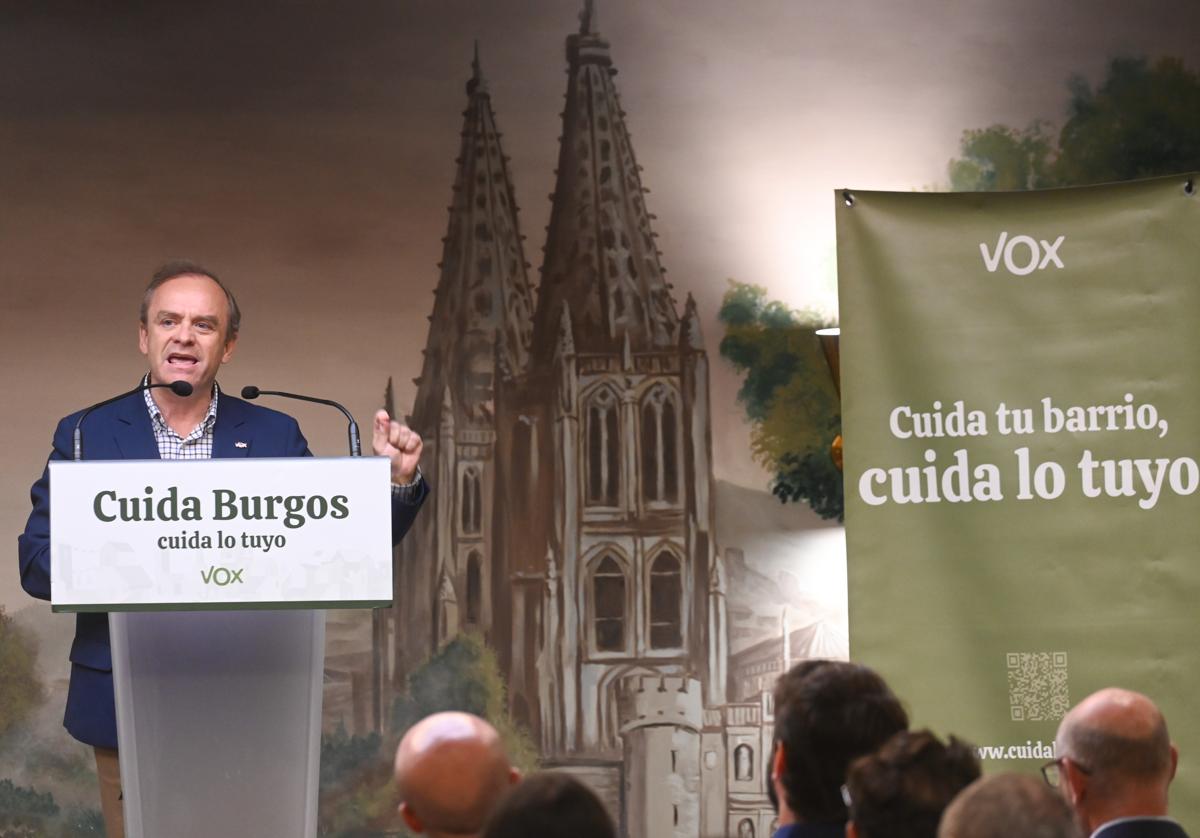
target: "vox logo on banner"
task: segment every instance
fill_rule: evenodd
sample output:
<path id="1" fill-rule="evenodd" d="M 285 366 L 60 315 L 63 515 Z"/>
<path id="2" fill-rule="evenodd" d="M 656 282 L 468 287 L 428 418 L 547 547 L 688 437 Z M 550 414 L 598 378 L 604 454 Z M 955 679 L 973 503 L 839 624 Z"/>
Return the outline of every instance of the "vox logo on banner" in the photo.
<path id="1" fill-rule="evenodd" d="M 1065 240 L 1065 235 L 1060 235 L 1052 242 L 1022 234 L 1009 238 L 1008 231 L 1003 231 L 991 250 L 985 241 L 978 244 L 985 266 L 990 274 L 996 272 L 1002 260 L 1005 268 L 1011 273 L 1020 276 L 1028 275 L 1036 270 L 1042 270 L 1051 265 L 1061 269 L 1065 266 L 1058 255 L 1058 250 Z"/>

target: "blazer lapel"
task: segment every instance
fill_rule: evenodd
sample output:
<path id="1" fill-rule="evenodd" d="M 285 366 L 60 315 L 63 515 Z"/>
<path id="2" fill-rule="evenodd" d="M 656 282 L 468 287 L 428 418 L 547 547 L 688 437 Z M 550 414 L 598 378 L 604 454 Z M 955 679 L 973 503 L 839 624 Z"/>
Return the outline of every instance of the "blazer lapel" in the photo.
<path id="1" fill-rule="evenodd" d="M 216 422 L 214 426 L 213 451 L 213 458 L 230 458 L 250 456 L 253 441 L 250 428 L 246 422 L 246 413 L 243 402 L 225 394 L 222 389 L 218 404 Z"/>
<path id="2" fill-rule="evenodd" d="M 122 459 L 159 459 L 160 455 L 148 412 L 142 393 L 136 393 L 117 403 L 116 421 L 112 423 L 114 441 Z M 84 447 L 86 452 L 86 419 L 84 425 L 85 443 Z"/>

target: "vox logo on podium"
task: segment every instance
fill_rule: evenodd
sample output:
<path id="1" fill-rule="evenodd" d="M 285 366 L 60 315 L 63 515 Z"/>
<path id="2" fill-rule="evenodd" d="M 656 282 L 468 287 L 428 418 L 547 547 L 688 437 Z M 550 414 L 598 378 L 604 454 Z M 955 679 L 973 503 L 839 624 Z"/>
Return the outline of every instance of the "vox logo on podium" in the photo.
<path id="1" fill-rule="evenodd" d="M 990 248 L 986 242 L 980 242 L 979 247 L 984 264 L 989 273 L 996 272 L 1002 261 L 1006 270 L 1014 275 L 1025 276 L 1037 270 L 1042 270 L 1052 265 L 1061 269 L 1064 265 L 1058 254 L 1058 250 L 1065 240 L 1065 235 L 1060 235 L 1052 242 L 1022 234 L 1009 238 L 1008 231 L 1003 231 L 997 239 L 994 248 Z"/>
<path id="2" fill-rule="evenodd" d="M 242 574 L 245 568 L 233 569 L 222 567 L 210 566 L 209 569 L 200 571 L 204 584 L 214 584 L 222 587 L 235 583 L 243 583 Z"/>

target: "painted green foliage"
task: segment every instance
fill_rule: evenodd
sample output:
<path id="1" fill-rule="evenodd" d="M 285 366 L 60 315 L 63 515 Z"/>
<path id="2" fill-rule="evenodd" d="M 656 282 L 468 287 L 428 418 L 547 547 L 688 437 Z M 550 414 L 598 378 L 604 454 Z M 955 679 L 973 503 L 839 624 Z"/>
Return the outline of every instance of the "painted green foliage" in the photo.
<path id="1" fill-rule="evenodd" d="M 1069 82 L 1068 118 L 1056 139 L 1047 123 L 1038 121 L 1022 131 L 1002 125 L 965 131 L 960 143 L 961 157 L 949 162 L 950 188 L 956 191 L 1018 190 L 1103 183 L 1200 170 L 1200 74 L 1190 71 L 1180 59 L 1167 57 L 1152 64 L 1145 59 L 1117 58 L 1110 63 L 1105 80 L 1095 90 L 1078 75 Z"/>
<path id="2" fill-rule="evenodd" d="M 11 780 L 3 779 L 0 783 L 0 834 L 6 838 L 45 838 L 50 835 L 59 838 L 75 838 L 79 836 L 102 836 L 104 832 L 102 816 L 98 810 L 73 807 L 63 811 L 50 792 L 38 792 L 33 789 L 16 785 Z"/>
<path id="3" fill-rule="evenodd" d="M 409 694 L 397 700 L 393 708 L 393 728 L 399 737 L 413 724 L 431 713 L 446 711 L 469 712 L 484 718 L 496 728 L 514 765 L 524 770 L 534 769 L 537 763 L 537 751 L 528 734 L 510 720 L 507 710 L 506 688 L 494 653 L 476 633 L 464 633 L 459 635 L 413 673 L 409 680 Z"/>
<path id="4" fill-rule="evenodd" d="M 782 501 L 805 501 L 823 518 L 843 519 L 842 475 L 832 460 L 829 447 L 840 431 L 840 406 L 833 380 L 814 330 L 830 324 L 812 312 L 797 312 L 776 301 L 768 301 L 763 287 L 731 281 L 718 315 L 726 331 L 720 345 L 720 354 L 745 376 L 737 397 L 752 424 L 752 445 L 755 456 L 772 474 L 771 491 Z"/>
<path id="5" fill-rule="evenodd" d="M 5 675 L 0 680 L 0 738 L 16 725 L 27 718 L 44 699 L 44 691 L 36 670 L 36 642 L 16 625 L 10 617 L 0 607 L 0 671 Z"/>
<path id="6" fill-rule="evenodd" d="M 950 161 L 949 165 L 950 187 L 953 191 L 1004 191 L 1034 189 L 1051 186 L 1050 161 L 1054 141 L 1045 123 L 1038 121 L 1025 130 L 1018 130 L 1002 125 L 995 125 L 988 128 L 965 131 L 959 146 L 964 157 Z"/>
<path id="7" fill-rule="evenodd" d="M 81 783 L 95 783 L 89 767 L 75 752 L 64 754 L 37 738 L 28 722 L 45 699 L 45 691 L 37 672 L 37 642 L 0 608 L 0 763 L 0 835 L 21 838 L 25 836 L 73 836 L 102 835 L 102 817 L 97 809 L 60 805 L 47 787 L 60 791 Z M 27 786 L 17 784 L 3 769 L 22 766 Z"/>
<path id="8" fill-rule="evenodd" d="M 399 828 L 392 777 L 392 757 L 402 735 L 416 722 L 432 713 L 453 710 L 473 713 L 488 720 L 500 733 L 512 762 L 523 770 L 532 770 L 537 764 L 536 750 L 528 734 L 512 723 L 507 713 L 505 686 L 494 654 L 478 635 L 467 633 L 455 638 L 410 675 L 408 693 L 398 698 L 393 705 L 390 731 L 386 738 L 374 733 L 353 737 L 342 727 L 322 741 L 320 831 L 322 836 L 361 836 L 396 835 Z"/>

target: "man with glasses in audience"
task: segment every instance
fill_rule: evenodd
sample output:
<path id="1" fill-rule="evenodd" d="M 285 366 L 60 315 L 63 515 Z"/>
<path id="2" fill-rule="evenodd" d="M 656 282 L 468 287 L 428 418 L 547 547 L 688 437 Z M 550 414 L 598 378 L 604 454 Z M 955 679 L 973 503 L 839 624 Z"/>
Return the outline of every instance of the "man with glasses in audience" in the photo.
<path id="1" fill-rule="evenodd" d="M 1084 833 L 1096 838 L 1188 838 L 1183 828 L 1168 816 L 1168 788 L 1175 775 L 1179 753 L 1171 741 L 1163 715 L 1150 699 L 1136 692 L 1109 687 L 1087 697 L 1066 714 L 1059 727 L 1056 739 L 1057 758 L 1041 767 L 1047 783 L 1058 788 L 1072 809 Z"/>

